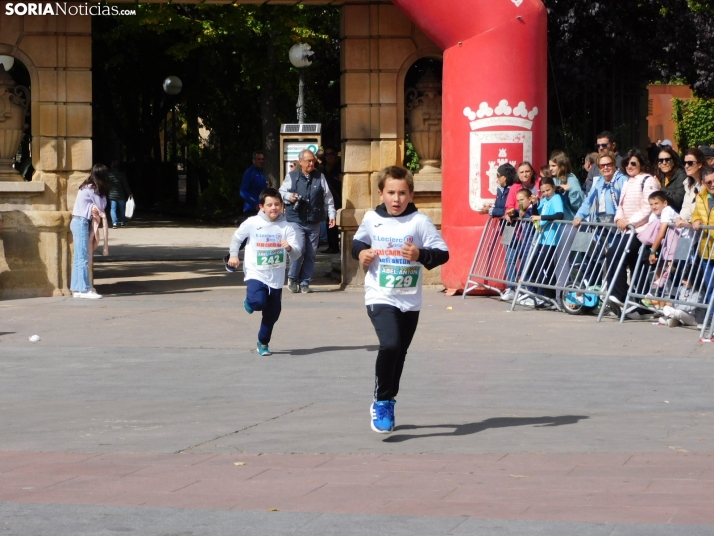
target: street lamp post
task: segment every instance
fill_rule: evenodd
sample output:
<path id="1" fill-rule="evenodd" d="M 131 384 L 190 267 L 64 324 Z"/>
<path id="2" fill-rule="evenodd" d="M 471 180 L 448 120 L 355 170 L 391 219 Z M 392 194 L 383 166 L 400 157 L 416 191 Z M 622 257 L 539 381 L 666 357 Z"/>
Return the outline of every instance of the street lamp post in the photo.
<path id="1" fill-rule="evenodd" d="M 177 96 L 182 91 L 182 82 L 177 76 L 168 76 L 163 83 L 163 89 L 165 93 L 171 97 Z M 177 163 L 176 146 L 176 100 L 174 99 L 172 110 L 172 160 L 175 165 Z"/>
<path id="2" fill-rule="evenodd" d="M 310 45 L 303 43 L 299 43 L 290 48 L 289 54 L 289 58 L 292 65 L 299 69 L 299 91 L 297 103 L 297 117 L 299 125 L 305 123 L 304 84 L 304 68 L 312 65 L 312 57 L 315 53 L 311 51 Z"/>

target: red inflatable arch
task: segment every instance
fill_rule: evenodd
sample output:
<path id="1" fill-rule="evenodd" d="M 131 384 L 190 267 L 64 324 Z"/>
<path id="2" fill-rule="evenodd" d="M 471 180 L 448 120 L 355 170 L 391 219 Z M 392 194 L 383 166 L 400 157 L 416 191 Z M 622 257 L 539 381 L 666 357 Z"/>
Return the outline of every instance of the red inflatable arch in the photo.
<path id="1" fill-rule="evenodd" d="M 530 160 L 536 168 L 545 163 L 547 147 L 547 13 L 541 0 L 391 0 L 444 51 L 443 66 L 443 128 L 442 139 L 443 175 L 442 200 L 443 212 L 442 231 L 451 251 L 450 261 L 442 268 L 442 281 L 447 288 L 463 290 L 474 253 L 486 218 L 475 211 L 485 200 L 495 199 L 495 169 L 506 160 L 516 165 L 523 160 Z"/>

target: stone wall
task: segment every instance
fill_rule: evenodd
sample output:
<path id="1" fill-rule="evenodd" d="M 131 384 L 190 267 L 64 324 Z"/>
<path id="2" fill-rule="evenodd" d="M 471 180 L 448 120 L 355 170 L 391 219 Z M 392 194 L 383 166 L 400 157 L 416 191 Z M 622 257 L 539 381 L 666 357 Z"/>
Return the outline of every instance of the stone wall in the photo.
<path id="1" fill-rule="evenodd" d="M 380 203 L 375 179 L 379 170 L 390 165 L 402 165 L 404 156 L 404 80 L 411 65 L 421 57 L 441 57 L 443 52 L 388 0 L 373 0 L 367 3 L 347 1 L 342 7 L 341 34 L 342 53 L 341 57 L 342 125 L 344 178 L 343 191 L 344 207 L 338 215 L 338 224 L 342 232 L 342 284 L 347 285 L 359 285 L 363 283 L 364 271 L 351 257 L 352 238 L 366 211 Z M 422 188 L 417 184 L 416 202 L 418 207 L 431 218 L 439 228 L 441 222 L 441 206 L 439 194 L 432 188 Z M 425 273 L 425 284 L 437 284 L 441 281 L 439 269 Z"/>
<path id="2" fill-rule="evenodd" d="M 68 295 L 71 258 L 71 237 L 69 223 L 78 185 L 86 178 L 92 165 L 92 123 L 91 16 L 2 16 L 0 20 L 0 54 L 13 56 L 25 65 L 31 76 L 32 160 L 35 171 L 32 183 L 12 183 L 20 186 L 0 185 L 0 209 L 4 222 L 2 241 L 9 270 L 0 274 L 0 297 Z"/>

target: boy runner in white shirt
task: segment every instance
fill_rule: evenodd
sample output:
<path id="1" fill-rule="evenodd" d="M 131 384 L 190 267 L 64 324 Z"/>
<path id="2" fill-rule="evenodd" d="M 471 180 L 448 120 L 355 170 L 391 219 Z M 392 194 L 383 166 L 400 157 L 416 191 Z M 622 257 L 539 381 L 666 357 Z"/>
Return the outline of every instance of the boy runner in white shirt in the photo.
<path id="1" fill-rule="evenodd" d="M 246 297 L 244 301 L 244 308 L 250 315 L 255 311 L 262 311 L 262 320 L 258 335 L 257 350 L 262 357 L 271 355 L 268 345 L 271 338 L 273 327 L 280 315 L 281 309 L 282 288 L 285 280 L 286 253 L 293 261 L 301 256 L 300 243 L 295 228 L 286 220 L 282 198 L 276 189 L 266 188 L 260 195 L 259 211 L 257 215 L 249 218 L 243 222 L 233 236 L 230 247 L 230 256 L 226 262 L 227 266 L 235 269 L 241 265 L 238 256 L 241 243 L 247 239 L 244 260 L 244 279 L 246 283 Z"/>
<path id="2" fill-rule="evenodd" d="M 405 168 L 393 166 L 381 170 L 378 179 L 378 191 L 383 204 L 366 214 L 353 240 L 352 256 L 369 268 L 365 278 L 366 306 L 380 343 L 376 364 L 374 400 L 370 408 L 372 430 L 379 433 L 390 433 L 395 427 L 394 407 L 407 351 L 415 332 L 422 303 L 422 268 L 431 269 L 447 262 L 449 258 L 448 247 L 429 218 L 419 212 L 412 202 L 414 187 L 413 175 Z"/>

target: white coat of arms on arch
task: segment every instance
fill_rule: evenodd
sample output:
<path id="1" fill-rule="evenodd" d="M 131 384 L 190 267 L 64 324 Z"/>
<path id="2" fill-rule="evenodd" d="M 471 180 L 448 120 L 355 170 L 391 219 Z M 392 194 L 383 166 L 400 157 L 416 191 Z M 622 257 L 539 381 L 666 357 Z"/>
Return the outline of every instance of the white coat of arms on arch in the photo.
<path id="1" fill-rule="evenodd" d="M 497 191 L 497 170 L 500 165 L 507 163 L 515 166 L 523 160 L 532 161 L 533 149 L 532 127 L 539 108 L 528 109 L 524 101 L 519 102 L 515 107 L 511 107 L 506 99 L 502 99 L 494 109 L 486 102 L 482 102 L 476 112 L 469 107 L 464 108 L 463 113 L 470 123 L 469 206 L 475 211 L 482 207 L 484 203 L 494 201 Z"/>

